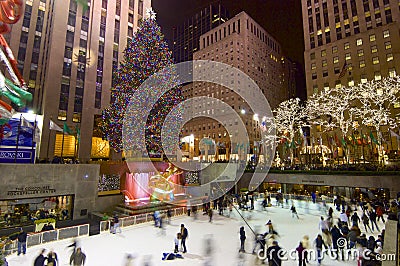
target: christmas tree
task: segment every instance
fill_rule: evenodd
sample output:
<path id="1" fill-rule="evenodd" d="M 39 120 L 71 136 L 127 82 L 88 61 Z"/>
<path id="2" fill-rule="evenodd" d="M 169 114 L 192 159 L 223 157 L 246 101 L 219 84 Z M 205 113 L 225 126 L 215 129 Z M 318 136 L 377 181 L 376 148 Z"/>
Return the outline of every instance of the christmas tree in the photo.
<path id="1" fill-rule="evenodd" d="M 122 132 L 124 117 L 126 113 L 129 102 L 134 93 L 147 78 L 168 66 L 173 64 L 172 54 L 158 24 L 156 23 L 154 13 L 150 13 L 150 17 L 141 21 L 140 26 L 130 42 L 129 41 L 124 52 L 124 59 L 120 64 L 119 68 L 114 72 L 114 83 L 111 89 L 111 105 L 103 111 L 103 122 L 101 126 L 104 138 L 108 140 L 111 146 L 115 151 L 120 152 L 123 148 Z M 175 106 L 182 100 L 182 96 L 175 73 L 165 72 L 163 82 L 160 86 L 168 86 L 169 91 L 159 98 L 157 102 L 153 107 L 146 122 L 146 149 L 149 154 L 162 154 L 161 141 L 161 128 L 166 116 L 171 110 Z M 128 136 L 130 143 L 128 149 L 132 149 L 135 145 L 135 136 Z"/>

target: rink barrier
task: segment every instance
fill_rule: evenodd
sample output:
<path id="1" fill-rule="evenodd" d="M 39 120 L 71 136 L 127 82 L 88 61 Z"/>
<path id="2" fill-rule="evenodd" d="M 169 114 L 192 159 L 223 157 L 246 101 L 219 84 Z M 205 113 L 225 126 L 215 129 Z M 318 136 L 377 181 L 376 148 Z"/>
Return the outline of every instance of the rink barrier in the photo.
<path id="1" fill-rule="evenodd" d="M 120 227 L 126 227 L 145 223 L 152 222 L 154 221 L 153 217 L 153 213 L 142 213 L 144 214 L 140 214 L 121 218 L 119 218 Z M 106 220 L 108 221 L 100 221 L 100 234 L 102 233 L 109 232 L 110 228 L 111 220 Z M 171 209 L 171 215 L 172 217 L 179 216 L 183 215 L 187 213 L 185 207 L 180 207 L 182 208 L 177 208 Z M 165 214 L 166 216 L 166 211 L 160 211 L 160 214 Z"/>
<path id="2" fill-rule="evenodd" d="M 85 224 L 81 225 L 75 226 L 70 227 L 62 228 L 54 230 L 29 234 L 27 238 L 27 248 L 34 246 L 43 244 L 55 241 L 67 239 L 74 238 L 82 236 L 89 236 L 89 224 Z M 17 240 L 7 242 L 4 248 L 4 255 L 6 256 L 11 254 L 17 252 Z"/>

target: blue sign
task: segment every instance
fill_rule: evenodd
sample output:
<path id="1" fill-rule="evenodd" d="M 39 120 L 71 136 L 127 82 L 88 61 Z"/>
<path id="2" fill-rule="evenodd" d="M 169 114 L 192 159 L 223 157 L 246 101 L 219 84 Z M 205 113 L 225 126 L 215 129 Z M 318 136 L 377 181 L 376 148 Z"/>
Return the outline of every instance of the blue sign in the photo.
<path id="1" fill-rule="evenodd" d="M 31 148 L 32 146 L 32 140 L 34 127 L 30 121 L 31 127 L 23 126 L 19 126 L 21 122 L 19 118 L 12 118 L 9 122 L 8 124 L 10 125 L 11 129 L 7 127 L 4 127 L 3 137 L 4 138 L 0 140 L 0 145 L 3 146 L 12 146 L 12 147 L 16 146 L 17 139 L 18 137 L 18 146 L 21 147 L 27 147 Z M 18 132 L 18 127 L 19 129 L 19 135 Z"/>
<path id="2" fill-rule="evenodd" d="M 29 148 L 31 149 L 24 148 L 20 148 L 20 146 L 16 152 L 16 147 L 4 147 L 0 146 L 0 163 L 34 163 L 35 153 L 35 149 Z"/>

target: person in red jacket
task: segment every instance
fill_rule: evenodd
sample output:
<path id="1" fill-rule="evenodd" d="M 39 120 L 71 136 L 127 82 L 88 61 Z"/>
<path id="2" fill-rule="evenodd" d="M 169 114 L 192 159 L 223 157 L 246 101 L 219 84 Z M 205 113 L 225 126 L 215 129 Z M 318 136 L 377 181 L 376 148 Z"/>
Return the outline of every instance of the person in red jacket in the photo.
<path id="1" fill-rule="evenodd" d="M 384 224 L 385 222 L 385 220 L 383 216 L 384 212 L 383 208 L 381 207 L 383 206 L 378 206 L 376 210 L 377 217 L 377 221 L 379 221 L 381 218 Z"/>

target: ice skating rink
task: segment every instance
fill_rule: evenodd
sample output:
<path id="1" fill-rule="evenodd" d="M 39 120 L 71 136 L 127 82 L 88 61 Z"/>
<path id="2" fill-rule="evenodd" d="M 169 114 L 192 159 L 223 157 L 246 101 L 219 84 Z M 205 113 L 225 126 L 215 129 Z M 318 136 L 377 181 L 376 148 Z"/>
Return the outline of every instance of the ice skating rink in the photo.
<path id="1" fill-rule="evenodd" d="M 171 224 L 165 226 L 165 232 L 150 223 L 123 228 L 121 234 L 104 234 L 79 238 L 80 245 L 87 258 L 85 266 L 124 266 L 126 254 L 132 254 L 136 257 L 131 265 L 140 266 L 171 265 L 178 265 L 193 266 L 200 265 L 217 266 L 256 265 L 260 264 L 255 255 L 251 254 L 254 243 L 254 235 L 234 209 L 230 218 L 218 215 L 217 211 L 214 211 L 213 222 L 209 224 L 208 217 L 199 212 L 197 220 L 192 217 L 184 216 L 173 218 Z M 295 202 L 300 219 L 291 217 L 291 212 L 288 206 L 283 207 L 269 207 L 263 212 L 257 202 L 254 210 L 241 212 L 251 227 L 258 227 L 260 232 L 264 232 L 268 229 L 265 225 L 266 221 L 271 220 L 275 229 L 279 234 L 278 242 L 281 247 L 287 250 L 295 249 L 304 235 L 309 235 L 311 244 L 320 232 L 318 225 L 321 214 L 317 204 L 308 203 L 308 210 L 305 202 Z M 69 257 L 71 249 L 65 247 L 72 243 L 71 239 L 28 248 L 26 256 L 13 254 L 7 258 L 10 266 L 25 265 L 32 265 L 41 248 L 52 249 L 59 255 L 59 265 L 69 265 Z M 174 238 L 179 231 L 181 222 L 188 228 L 189 235 L 187 242 L 188 253 L 183 254 L 184 259 L 179 259 L 171 261 L 161 261 L 162 252 L 172 252 L 174 247 Z M 245 245 L 246 252 L 243 258 L 239 258 L 239 230 L 240 226 L 245 226 L 247 239 Z M 357 261 L 353 260 L 345 261 L 335 261 L 326 256 L 321 265 L 357 265 Z M 210 261 L 205 255 L 205 237 L 212 237 L 213 256 Z M 298 265 L 298 261 L 289 260 L 282 263 L 282 265 Z M 334 218 L 335 224 L 340 213 L 335 210 Z M 377 223 L 381 229 L 385 226 L 381 221 Z M 317 261 L 310 261 L 310 265 L 317 265 Z M 376 238 L 378 234 L 376 230 L 374 234 Z M 365 233 L 362 225 L 360 230 Z M 362 212 L 358 211 L 360 218 Z M 372 233 L 367 233 L 367 238 Z"/>

